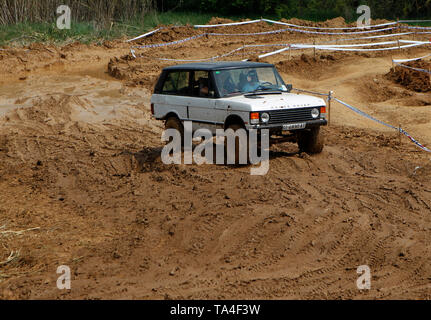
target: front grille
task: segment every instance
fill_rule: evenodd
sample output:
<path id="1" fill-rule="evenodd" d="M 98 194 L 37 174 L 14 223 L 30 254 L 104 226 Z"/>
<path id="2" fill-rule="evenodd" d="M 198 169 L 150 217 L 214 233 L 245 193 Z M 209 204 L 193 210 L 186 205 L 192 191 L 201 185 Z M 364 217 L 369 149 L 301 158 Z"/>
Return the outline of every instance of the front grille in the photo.
<path id="1" fill-rule="evenodd" d="M 312 108 L 303 108 L 299 109 L 278 110 L 269 112 L 270 117 L 269 124 L 284 124 L 314 120 L 317 120 L 312 117 L 311 112 Z"/>

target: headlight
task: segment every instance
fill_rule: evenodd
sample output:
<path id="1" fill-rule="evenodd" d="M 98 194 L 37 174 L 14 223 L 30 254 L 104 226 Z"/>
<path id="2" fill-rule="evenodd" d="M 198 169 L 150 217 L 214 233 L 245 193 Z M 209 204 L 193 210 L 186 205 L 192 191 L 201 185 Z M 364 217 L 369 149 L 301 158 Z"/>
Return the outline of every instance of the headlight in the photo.
<path id="1" fill-rule="evenodd" d="M 270 119 L 270 117 L 268 113 L 262 113 L 261 115 L 261 119 L 262 123 L 268 123 Z"/>
<path id="2" fill-rule="evenodd" d="M 320 113 L 320 112 L 317 108 L 313 108 L 311 111 L 312 118 L 315 119 L 319 117 Z"/>

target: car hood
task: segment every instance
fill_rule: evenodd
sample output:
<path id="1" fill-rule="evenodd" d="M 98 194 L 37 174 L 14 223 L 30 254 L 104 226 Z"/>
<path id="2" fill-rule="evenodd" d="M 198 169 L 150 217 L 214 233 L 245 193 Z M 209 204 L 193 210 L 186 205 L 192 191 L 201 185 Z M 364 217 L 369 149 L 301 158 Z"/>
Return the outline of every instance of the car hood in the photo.
<path id="1" fill-rule="evenodd" d="M 323 99 L 308 95 L 288 93 L 283 93 L 281 94 L 266 94 L 249 96 L 241 95 L 222 99 L 222 101 L 231 105 L 239 107 L 249 106 L 250 111 L 264 111 L 278 109 L 291 109 L 309 107 L 318 107 L 327 105 Z"/>

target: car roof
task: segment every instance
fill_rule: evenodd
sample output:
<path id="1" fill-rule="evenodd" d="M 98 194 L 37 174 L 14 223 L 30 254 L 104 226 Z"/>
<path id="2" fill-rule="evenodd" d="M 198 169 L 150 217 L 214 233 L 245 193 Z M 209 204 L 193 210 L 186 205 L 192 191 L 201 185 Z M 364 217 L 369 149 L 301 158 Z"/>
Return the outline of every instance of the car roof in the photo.
<path id="1" fill-rule="evenodd" d="M 209 62 L 193 63 L 181 64 L 164 68 L 164 70 L 203 70 L 208 71 L 219 70 L 232 69 L 245 68 L 268 67 L 273 67 L 274 65 L 266 63 L 262 63 L 243 61 L 230 61 L 228 62 Z"/>

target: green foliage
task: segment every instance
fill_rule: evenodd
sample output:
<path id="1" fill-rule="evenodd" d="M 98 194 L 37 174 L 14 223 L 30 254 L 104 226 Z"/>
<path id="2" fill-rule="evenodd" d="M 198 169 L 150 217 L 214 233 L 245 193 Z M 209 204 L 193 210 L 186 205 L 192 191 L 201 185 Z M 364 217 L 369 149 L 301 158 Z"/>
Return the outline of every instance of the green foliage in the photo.
<path id="1" fill-rule="evenodd" d="M 415 18 L 419 17 L 431 19 L 431 0 L 191 0 L 181 5 L 183 8 L 189 10 L 199 7 L 202 12 L 208 10 L 212 12 L 224 14 L 248 15 L 267 14 L 276 16 L 280 18 L 289 18 L 294 17 L 319 19 L 339 16 L 343 16 L 346 20 L 355 20 L 357 7 L 362 4 L 370 6 L 373 18 L 385 18 L 389 19 L 404 18 Z"/>
<path id="2" fill-rule="evenodd" d="M 355 21 L 357 17 L 356 8 L 363 3 L 370 6 L 372 10 L 372 18 L 400 19 L 417 18 L 426 18 L 431 19 L 431 0 L 286 0 L 128 0 L 0 0 L 0 45 L 6 45 L 13 41 L 22 44 L 38 41 L 45 42 L 67 42 L 71 41 L 96 42 L 124 37 L 133 37 L 148 31 L 161 24 L 166 25 L 205 24 L 214 16 L 229 18 L 235 20 L 246 18 L 256 19 L 262 17 L 273 19 L 290 18 L 295 17 L 308 20 L 321 21 L 335 17 L 342 16 L 349 21 Z M 71 6 L 73 21 L 71 30 L 60 30 L 55 27 L 56 15 L 56 8 L 60 2 Z M 418 25 L 430 26 L 430 23 L 423 23 Z"/>

